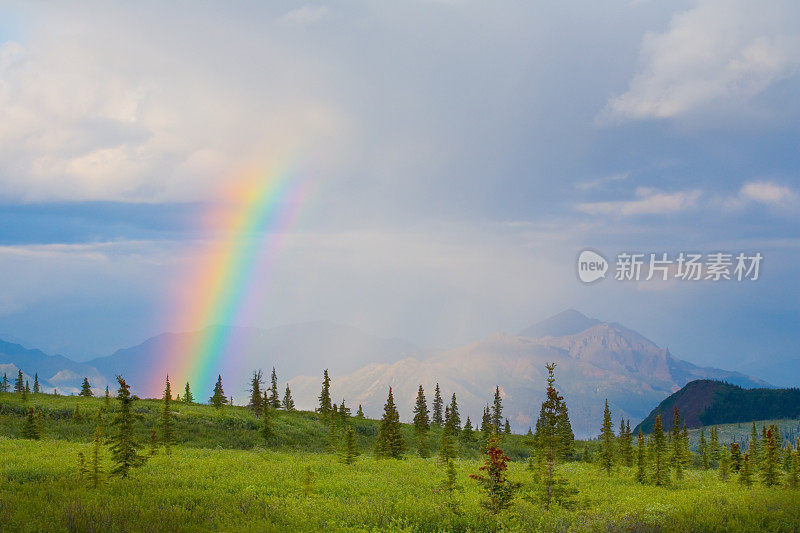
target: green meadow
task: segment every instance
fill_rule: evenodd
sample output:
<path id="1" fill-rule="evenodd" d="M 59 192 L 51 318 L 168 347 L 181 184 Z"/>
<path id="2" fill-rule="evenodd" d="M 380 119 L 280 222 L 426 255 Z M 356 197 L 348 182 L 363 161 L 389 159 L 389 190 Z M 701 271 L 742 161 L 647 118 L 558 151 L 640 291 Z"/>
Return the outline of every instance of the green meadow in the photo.
<path id="1" fill-rule="evenodd" d="M 688 469 L 684 478 L 665 488 L 636 483 L 633 468 L 616 466 L 609 476 L 592 462 L 569 462 L 558 466 L 558 472 L 577 492 L 569 503 L 544 509 L 536 496 L 542 488 L 525 461 L 531 446 L 526 436 L 506 435 L 501 444 L 510 456 L 508 479 L 521 485 L 510 507 L 495 515 L 484 509 L 478 483 L 468 477 L 484 463 L 477 444 L 459 444 L 459 458 L 455 460 L 455 490 L 447 490 L 445 467 L 435 456 L 424 460 L 415 455 L 412 426 L 402 427 L 409 447 L 403 459 L 374 459 L 372 452 L 378 421 L 354 419 L 360 454 L 352 465 L 343 464 L 329 449 L 329 429 L 314 412 L 274 412 L 275 439 L 268 447 L 259 434 L 259 420 L 246 408 L 173 404 L 178 440 L 168 456 L 162 447 L 127 478 L 107 475 L 112 465 L 107 446 L 101 449 L 102 480 L 96 488 L 79 469 L 79 452 L 88 458 L 92 452 L 92 435 L 99 422 L 106 425 L 110 415 L 103 399 L 31 395 L 24 406 L 17 394 L 0 394 L 0 530 L 9 531 L 576 531 L 800 531 L 800 491 L 785 487 L 741 486 L 734 476 L 722 483 L 715 470 Z M 136 432 L 144 451 L 161 409 L 160 400 L 135 401 L 135 409 L 144 416 Z M 32 406 L 41 410 L 41 440 L 20 439 L 25 411 Z M 435 452 L 437 438 L 435 432 L 430 439 Z"/>

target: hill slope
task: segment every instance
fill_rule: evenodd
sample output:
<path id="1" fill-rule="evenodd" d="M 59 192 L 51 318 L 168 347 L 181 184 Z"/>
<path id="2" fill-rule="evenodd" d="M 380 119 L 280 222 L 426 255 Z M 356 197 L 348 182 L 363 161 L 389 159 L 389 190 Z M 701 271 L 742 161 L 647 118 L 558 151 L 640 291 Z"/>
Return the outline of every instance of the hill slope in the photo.
<path id="1" fill-rule="evenodd" d="M 661 414 L 665 429 L 672 427 L 673 410 L 676 405 L 688 428 L 694 428 L 711 425 L 783 418 L 795 418 L 800 416 L 800 389 L 768 389 L 764 388 L 748 389 L 720 381 L 704 380 L 694 380 L 664 400 L 636 427 L 637 431 L 640 427 L 645 434 L 651 431 L 657 415 Z"/>

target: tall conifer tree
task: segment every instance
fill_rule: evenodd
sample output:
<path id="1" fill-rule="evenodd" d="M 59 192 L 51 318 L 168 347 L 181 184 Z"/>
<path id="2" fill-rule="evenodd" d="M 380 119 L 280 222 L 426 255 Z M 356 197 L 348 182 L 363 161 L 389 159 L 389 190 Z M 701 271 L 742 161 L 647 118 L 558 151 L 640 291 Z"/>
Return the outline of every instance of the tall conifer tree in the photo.
<path id="1" fill-rule="evenodd" d="M 119 387 L 117 398 L 119 406 L 111 423 L 116 430 L 111 436 L 110 443 L 112 458 L 115 464 L 112 473 L 125 477 L 129 476 L 130 469 L 140 466 L 145 462 L 146 458 L 138 453 L 140 446 L 135 437 L 135 426 L 137 421 L 143 419 L 143 415 L 134 412 L 132 408 L 134 400 L 131 396 L 129 387 L 121 376 L 117 376 Z"/>
<path id="2" fill-rule="evenodd" d="M 272 409 L 279 409 L 281 406 L 280 396 L 278 386 L 278 381 L 276 372 L 275 367 L 273 367 L 271 376 L 270 397 L 270 401 Z"/>
<path id="3" fill-rule="evenodd" d="M 321 392 L 318 398 L 319 402 L 318 413 L 325 415 L 329 413 L 332 409 L 332 406 L 330 392 L 330 385 L 331 381 L 328 374 L 328 370 L 326 368 L 324 372 Z"/>
<path id="4" fill-rule="evenodd" d="M 163 402 L 162 411 L 159 427 L 161 434 L 161 441 L 164 446 L 167 455 L 171 455 L 171 447 L 175 440 L 174 423 L 171 408 L 172 397 L 171 396 L 171 385 L 167 374 L 165 388 L 162 399 Z"/>
<path id="5" fill-rule="evenodd" d="M 612 425 L 610 408 L 606 399 L 604 409 L 603 422 L 600 435 L 600 445 L 599 458 L 600 466 L 610 475 L 614 462 L 614 442 L 615 438 Z"/>
<path id="6" fill-rule="evenodd" d="M 390 386 L 387 401 L 384 407 L 384 413 L 380 424 L 375 447 L 375 455 L 379 458 L 401 458 L 403 454 L 405 446 L 404 440 L 401 433 L 401 428 L 399 418 L 399 414 L 396 408 L 391 387 Z"/>
<path id="7" fill-rule="evenodd" d="M 444 406 L 438 382 L 437 384 L 436 382 L 434 398 L 432 405 L 432 414 L 431 423 L 436 426 L 440 427 L 444 424 L 443 411 Z"/>
<path id="8" fill-rule="evenodd" d="M 284 394 L 283 405 L 283 409 L 288 412 L 295 410 L 295 406 L 291 391 L 287 382 Z"/>

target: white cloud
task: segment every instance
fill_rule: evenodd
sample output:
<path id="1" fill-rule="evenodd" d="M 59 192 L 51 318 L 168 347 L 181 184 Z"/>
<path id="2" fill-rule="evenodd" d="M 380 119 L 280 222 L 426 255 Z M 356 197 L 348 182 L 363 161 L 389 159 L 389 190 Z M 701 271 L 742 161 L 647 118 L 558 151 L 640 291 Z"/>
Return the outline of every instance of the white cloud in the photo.
<path id="1" fill-rule="evenodd" d="M 125 12 L 64 12 L 57 6 L 39 13 L 24 42 L 0 42 L 0 196 L 10 200 L 35 201 L 66 200 L 106 200 L 136 202 L 180 201 L 202 199 L 216 192 L 218 182 L 236 176 L 239 172 L 293 163 L 297 153 L 313 154 L 314 162 L 324 162 L 332 169 L 348 147 L 350 126 L 345 110 L 326 92 L 325 72 L 312 57 L 295 58 L 285 50 L 286 43 L 272 42 L 269 36 L 247 34 L 251 29 L 238 28 L 237 39 L 221 39 L 193 29 L 179 29 L 166 22 L 177 13 L 163 12 L 163 20 L 122 24 L 115 18 L 135 15 Z M 196 18 L 187 27 L 201 23 Z"/>
<path id="2" fill-rule="evenodd" d="M 627 92 L 608 101 L 604 116 L 635 119 L 677 117 L 706 106 L 740 106 L 778 80 L 794 75 L 800 66 L 800 3 L 790 0 L 761 3 L 744 0 L 700 0 L 694 8 L 674 15 L 667 32 L 646 34 L 641 49 L 641 69 L 631 81 Z"/>
<path id="3" fill-rule="evenodd" d="M 753 181 L 743 184 L 737 195 L 732 197 L 726 198 L 721 201 L 723 207 L 729 209 L 738 209 L 753 204 L 757 204 L 778 209 L 789 208 L 797 203 L 800 195 L 789 187 L 769 181 Z"/>
<path id="4" fill-rule="evenodd" d="M 593 215 L 614 215 L 627 216 L 653 214 L 666 214 L 695 208 L 701 195 L 700 190 L 694 190 L 671 192 L 663 192 L 649 188 L 639 187 L 636 191 L 636 199 L 625 201 L 612 201 L 579 203 L 574 207 L 579 211 Z"/>

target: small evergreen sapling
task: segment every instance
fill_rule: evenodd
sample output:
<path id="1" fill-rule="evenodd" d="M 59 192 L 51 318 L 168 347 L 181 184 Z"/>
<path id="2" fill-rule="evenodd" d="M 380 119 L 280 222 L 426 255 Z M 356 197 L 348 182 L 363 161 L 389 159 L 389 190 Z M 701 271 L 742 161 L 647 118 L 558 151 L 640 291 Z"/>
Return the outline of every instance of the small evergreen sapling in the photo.
<path id="1" fill-rule="evenodd" d="M 482 491 L 486 497 L 480 504 L 492 513 L 496 514 L 509 507 L 520 485 L 509 481 L 506 475 L 508 458 L 499 447 L 499 439 L 497 435 L 492 435 L 487 443 L 485 463 L 478 470 L 484 474 L 470 474 L 470 478 L 482 484 Z"/>
<path id="2" fill-rule="evenodd" d="M 21 436 L 26 439 L 39 440 L 40 438 L 40 431 L 37 417 L 33 407 L 30 407 L 25 418 L 21 431 Z"/>
<path id="3" fill-rule="evenodd" d="M 251 381 L 251 385 L 250 389 L 251 395 L 249 406 L 254 412 L 258 417 L 261 413 L 263 399 L 262 398 L 261 385 L 263 381 L 262 372 L 259 368 L 259 370 L 253 371 L 253 375 Z"/>
<path id="4" fill-rule="evenodd" d="M 187 381 L 185 385 L 185 389 L 183 398 L 183 402 L 188 405 L 190 405 L 194 403 L 194 399 L 193 395 L 191 391 L 189 382 Z"/>
<path id="5" fill-rule="evenodd" d="M 284 394 L 283 403 L 283 409 L 288 412 L 295 411 L 295 404 L 289 386 L 287 382 Z"/>
<path id="6" fill-rule="evenodd" d="M 343 440 L 343 444 L 341 452 L 341 461 L 345 464 L 353 464 L 359 454 L 355 433 L 352 427 L 348 425 L 344 431 Z"/>
<path id="7" fill-rule="evenodd" d="M 84 377 L 84 378 L 79 395 L 79 396 L 86 397 L 92 397 L 93 395 L 93 391 L 92 393 L 91 387 L 88 381 L 88 378 Z"/>
<path id="8" fill-rule="evenodd" d="M 218 379 L 215 385 L 212 396 L 210 397 L 209 402 L 213 406 L 218 409 L 222 409 L 223 406 L 229 402 L 224 392 L 221 377 L 221 375 L 218 375 Z"/>

